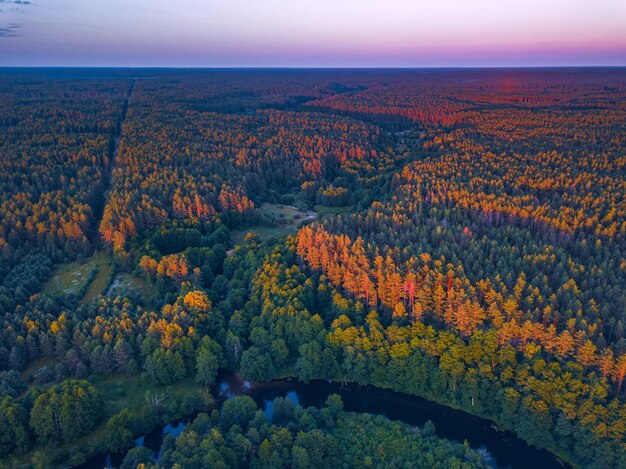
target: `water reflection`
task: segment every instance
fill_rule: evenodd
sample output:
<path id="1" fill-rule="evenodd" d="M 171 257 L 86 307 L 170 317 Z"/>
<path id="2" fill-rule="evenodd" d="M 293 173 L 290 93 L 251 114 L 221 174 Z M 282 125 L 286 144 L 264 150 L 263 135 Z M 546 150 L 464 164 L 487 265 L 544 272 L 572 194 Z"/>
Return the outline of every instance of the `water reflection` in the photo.
<path id="1" fill-rule="evenodd" d="M 217 388 L 217 397 L 224 400 L 230 399 L 247 393 L 252 387 L 251 382 L 243 380 L 236 373 L 219 373 L 221 374 L 217 377 L 220 378 Z"/>
<path id="2" fill-rule="evenodd" d="M 263 404 L 261 408 L 265 416 L 270 422 L 273 421 L 274 409 L 274 399 L 270 400 L 264 400 Z M 289 391 L 284 397 L 288 400 L 292 402 L 294 406 L 298 406 L 300 401 L 298 394 L 293 391 Z"/>

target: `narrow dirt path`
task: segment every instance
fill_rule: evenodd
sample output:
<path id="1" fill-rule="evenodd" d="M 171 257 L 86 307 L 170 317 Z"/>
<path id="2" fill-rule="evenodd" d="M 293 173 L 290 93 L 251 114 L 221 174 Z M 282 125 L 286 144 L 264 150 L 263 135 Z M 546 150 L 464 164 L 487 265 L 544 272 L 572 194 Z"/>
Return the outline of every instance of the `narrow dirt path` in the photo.
<path id="1" fill-rule="evenodd" d="M 115 137 L 113 150 L 105 176 L 105 181 L 104 196 L 108 192 L 111 182 L 113 169 L 120 145 L 123 129 L 123 125 L 125 121 L 133 90 L 134 89 L 136 80 L 133 78 L 123 106 L 122 114 L 118 122 Z"/>
<path id="2" fill-rule="evenodd" d="M 110 150 L 109 164 L 106 168 L 102 181 L 102 188 L 99 194 L 97 194 L 98 198 L 93 205 L 93 225 L 90 231 L 89 238 L 92 246 L 97 249 L 100 243 L 99 231 L 98 230 L 103 214 L 105 205 L 107 200 L 111 185 L 113 172 L 120 145 L 123 129 L 123 125 L 125 121 L 132 94 L 134 89 L 136 80 L 132 79 L 128 92 L 123 105 L 122 112 L 117 124 L 113 144 Z"/>

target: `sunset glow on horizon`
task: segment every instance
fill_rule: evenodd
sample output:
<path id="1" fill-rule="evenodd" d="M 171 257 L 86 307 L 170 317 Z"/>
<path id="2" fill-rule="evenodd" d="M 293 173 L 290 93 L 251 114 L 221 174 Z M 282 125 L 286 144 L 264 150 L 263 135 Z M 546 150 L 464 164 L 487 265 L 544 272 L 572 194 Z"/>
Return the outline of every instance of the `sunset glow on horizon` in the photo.
<path id="1" fill-rule="evenodd" d="M 175 2 L 139 0 L 130 1 L 87 2 L 83 0 L 0 0 L 0 66 L 167 66 L 214 67 L 246 66 L 259 67 L 378 67 L 626 65 L 626 2 L 621 0 L 573 1 L 549 0 L 510 1 L 482 0 L 472 2 L 453 0 L 430 2 L 402 0 L 288 1 L 233 0 L 226 2 L 194 0 L 179 0 Z"/>

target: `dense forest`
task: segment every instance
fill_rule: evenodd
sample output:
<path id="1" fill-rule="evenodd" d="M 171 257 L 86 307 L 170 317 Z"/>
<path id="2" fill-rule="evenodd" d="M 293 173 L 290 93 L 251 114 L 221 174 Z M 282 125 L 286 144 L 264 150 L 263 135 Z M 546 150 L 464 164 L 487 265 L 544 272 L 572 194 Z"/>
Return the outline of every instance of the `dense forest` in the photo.
<path id="1" fill-rule="evenodd" d="M 246 396 L 220 402 L 215 389 L 219 370 L 229 369 L 255 384 L 289 376 L 305 382 L 322 379 L 376 386 L 429 399 L 486 419 L 575 467 L 626 467 L 626 78 L 622 69 L 426 71 L 396 70 L 205 70 L 80 70 L 0 72 L 0 455 L 0 468 L 77 466 L 96 454 L 127 451 L 135 438 L 170 420 L 202 412 L 180 437 L 167 439 L 158 461 L 140 448 L 131 449 L 121 467 L 362 467 L 484 467 L 488 462 L 469 446 L 439 438 L 431 427 L 415 428 L 378 416 L 345 412 L 336 395 L 324 407 L 303 409 L 284 399 L 274 403 L 275 415 L 267 416 Z"/>

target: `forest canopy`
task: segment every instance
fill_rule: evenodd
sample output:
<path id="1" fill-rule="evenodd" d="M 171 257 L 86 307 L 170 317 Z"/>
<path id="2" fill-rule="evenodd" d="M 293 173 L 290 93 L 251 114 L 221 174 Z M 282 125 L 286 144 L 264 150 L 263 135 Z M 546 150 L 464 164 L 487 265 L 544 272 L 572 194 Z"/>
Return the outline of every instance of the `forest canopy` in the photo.
<path id="1" fill-rule="evenodd" d="M 145 451 L 130 450 L 123 466 L 201 466 L 208 458 L 227 467 L 401 465 L 417 461 L 425 467 L 479 467 L 486 462 L 472 449 L 378 417 L 324 408 L 307 410 L 281 401 L 283 420 L 270 420 L 245 398 L 216 402 L 220 370 L 229 370 L 257 383 L 290 376 L 306 383 L 316 379 L 375 386 L 427 398 L 486 419 L 577 467 L 626 467 L 626 80 L 622 69 L 536 70 L 252 70 L 246 71 L 114 70 L 108 75 L 87 69 L 80 71 L 0 71 L 0 447 L 2 467 L 78 465 L 95 454 L 128 450 L 135 438 L 172 419 L 203 411 L 177 440 L 167 439 L 160 461 L 147 461 Z M 246 410 L 244 422 L 228 412 L 233 406 Z M 399 459 L 391 461 L 385 447 L 394 447 Z"/>

